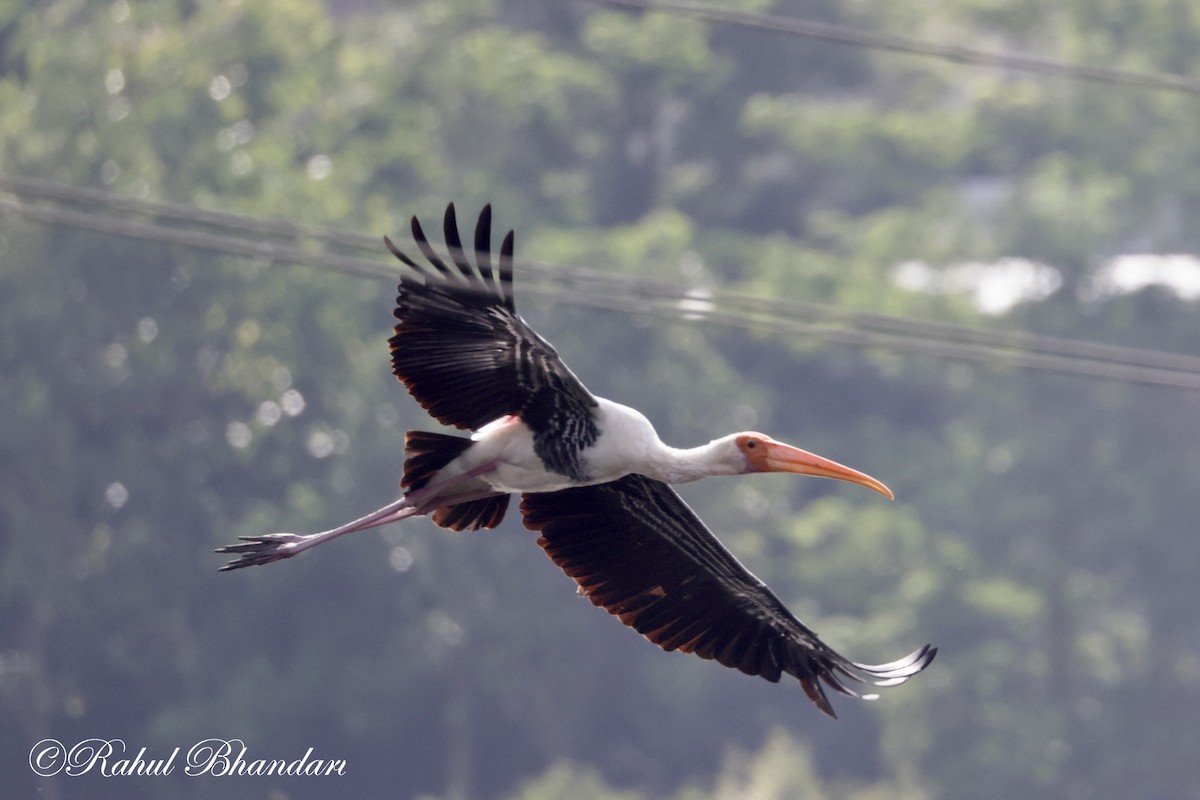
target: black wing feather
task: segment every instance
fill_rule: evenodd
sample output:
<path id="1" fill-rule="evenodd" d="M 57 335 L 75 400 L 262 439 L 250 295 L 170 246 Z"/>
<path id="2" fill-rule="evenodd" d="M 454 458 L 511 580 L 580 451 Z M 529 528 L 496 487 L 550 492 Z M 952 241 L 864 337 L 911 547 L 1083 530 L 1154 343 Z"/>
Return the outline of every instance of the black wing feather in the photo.
<path id="1" fill-rule="evenodd" d="M 474 246 L 477 265 L 484 283 L 486 284 L 495 285 L 495 280 L 492 273 L 490 252 L 491 230 L 491 205 L 486 205 L 482 210 L 477 221 L 474 236 Z M 511 301 L 506 304 L 511 311 L 512 308 Z"/>
<path id="2" fill-rule="evenodd" d="M 513 232 L 508 232 L 501 246 L 497 269 L 493 272 L 490 249 L 491 207 L 485 206 L 474 229 L 474 263 L 462 246 L 453 203 L 447 208 L 442 229 L 453 267 L 437 254 L 415 216 L 410 226 L 418 248 L 432 269 L 415 262 L 388 240 L 387 246 L 403 265 L 394 315 L 398 321 L 390 341 L 393 371 L 419 403 L 443 424 L 473 430 L 508 414 L 517 415 L 533 430 L 537 452 L 551 469 L 581 479 L 577 453 L 594 442 L 599 433 L 593 416 L 596 400 L 558 356 L 554 348 L 515 313 L 513 298 Z"/>
<path id="3" fill-rule="evenodd" d="M 736 560 L 667 484 L 639 475 L 629 475 L 613 482 L 548 493 L 523 494 L 521 508 L 527 528 L 540 532 L 539 545 L 597 606 L 602 607 L 664 649 L 689 652 L 775 683 L 785 673 L 797 678 L 812 701 L 826 714 L 836 718 L 821 683 L 843 694 L 858 696 L 843 681 L 867 682 L 882 686 L 900 684 L 925 668 L 933 659 L 937 649 L 927 646 L 895 662 L 874 666 L 852 662 L 823 643 L 815 633 L 796 618 L 764 584 Z"/>

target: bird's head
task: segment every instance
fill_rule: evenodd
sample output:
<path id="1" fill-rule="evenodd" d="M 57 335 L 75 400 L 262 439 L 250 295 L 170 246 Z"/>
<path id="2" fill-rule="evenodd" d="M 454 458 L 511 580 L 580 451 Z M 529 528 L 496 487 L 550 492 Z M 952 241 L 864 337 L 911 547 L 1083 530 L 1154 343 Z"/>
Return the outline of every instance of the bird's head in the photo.
<path id="1" fill-rule="evenodd" d="M 787 472 L 846 481 L 864 486 L 880 493 L 889 499 L 893 499 L 894 495 L 888 487 L 871 476 L 809 452 L 774 440 L 765 434 L 754 432 L 743 432 L 730 437 L 744 461 L 742 472 Z"/>

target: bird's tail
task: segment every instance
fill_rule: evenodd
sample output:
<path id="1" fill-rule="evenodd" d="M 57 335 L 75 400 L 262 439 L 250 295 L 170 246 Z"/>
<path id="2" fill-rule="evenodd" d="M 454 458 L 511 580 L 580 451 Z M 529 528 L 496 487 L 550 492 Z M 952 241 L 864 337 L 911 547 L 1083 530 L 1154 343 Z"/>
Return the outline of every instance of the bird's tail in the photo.
<path id="1" fill-rule="evenodd" d="M 405 435 L 405 457 L 401 486 L 407 494 L 419 493 L 437 475 L 440 470 L 464 452 L 473 442 L 469 438 L 431 432 L 410 430 Z M 496 527 L 504 517 L 509 501 L 509 494 L 489 494 L 482 497 L 475 495 L 454 503 L 451 493 L 446 499 L 451 503 L 439 506 L 435 500 L 429 512 L 433 521 L 439 526 L 457 531 Z"/>
<path id="2" fill-rule="evenodd" d="M 423 431 L 411 430 L 405 434 L 405 459 L 400 487 L 408 493 L 423 488 L 444 467 L 464 452 L 473 442 L 469 438 Z"/>

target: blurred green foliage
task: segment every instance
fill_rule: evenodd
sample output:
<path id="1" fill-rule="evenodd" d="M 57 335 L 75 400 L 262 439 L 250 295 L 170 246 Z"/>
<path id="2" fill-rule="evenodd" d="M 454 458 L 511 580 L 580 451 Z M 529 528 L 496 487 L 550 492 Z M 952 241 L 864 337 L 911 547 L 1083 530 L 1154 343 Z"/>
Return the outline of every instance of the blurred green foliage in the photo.
<path id="1" fill-rule="evenodd" d="M 641 407 L 669 441 L 689 445 L 736 428 L 756 428 L 876 474 L 897 491 L 897 503 L 819 482 L 757 478 L 711 481 L 684 494 L 734 551 L 835 648 L 872 663 L 933 640 L 942 652 L 927 674 L 871 703 L 839 702 L 840 722 L 821 720 L 794 684 L 768 685 L 689 657 L 661 653 L 580 599 L 513 518 L 498 532 L 453 536 L 420 520 L 266 569 L 218 575 L 214 546 L 269 529 L 318 530 L 382 504 L 395 493 L 405 428 L 434 426 L 390 378 L 386 351 L 392 287 L 366 279 L 30 222 L 6 211 L 0 218 L 0 458 L 0 769 L 15 796 L 120 797 L 763 798 L 1197 798 L 1199 685 L 1196 400 L 1192 393 L 793 340 L 724 328 L 517 301 L 594 391 Z M 1200 112 L 1192 97 L 976 68 L 590 5 L 519 0 L 415 0 L 399 3 L 48 0 L 33 7 L 0 1 L 0 174 L 41 177 L 129 196 L 373 234 L 400 233 L 409 213 L 434 221 L 450 199 L 465 217 L 490 200 L 524 257 L 697 286 L 1181 352 L 1197 348 L 1195 306 L 1158 287 L 1116 296 L 1092 292 L 1097 269 L 1120 253 L 1200 251 Z M 1132 5 L 951 0 L 919 5 L 775 0 L 730 5 L 1117 67 L 1200 74 L 1200 15 L 1184 0 Z M 35 778 L 26 762 L 34 742 L 51 737 L 70 744 L 98 735 L 161 755 L 211 736 L 244 739 L 255 758 L 345 758 L 348 774 L 331 778 Z M 1016 257 L 1052 266 L 1062 286 L 1045 298 L 984 315 L 966 291 L 914 292 L 893 280 L 898 264 L 920 262 L 942 277 L 961 265 Z"/>

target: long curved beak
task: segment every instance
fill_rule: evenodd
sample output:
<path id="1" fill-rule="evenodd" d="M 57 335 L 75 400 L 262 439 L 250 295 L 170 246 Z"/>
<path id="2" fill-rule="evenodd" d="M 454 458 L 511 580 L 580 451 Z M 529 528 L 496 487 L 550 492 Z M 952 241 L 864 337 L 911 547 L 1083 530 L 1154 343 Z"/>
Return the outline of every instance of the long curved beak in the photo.
<path id="1" fill-rule="evenodd" d="M 833 461 L 795 447 L 777 442 L 767 442 L 764 452 L 758 457 L 762 460 L 754 465 L 761 471 L 787 472 L 846 481 L 862 485 L 883 495 L 890 500 L 894 499 L 893 492 L 883 483 L 868 475 Z"/>

